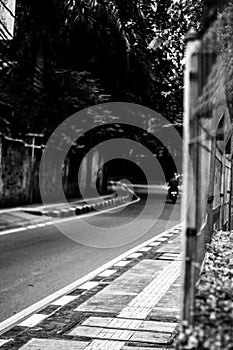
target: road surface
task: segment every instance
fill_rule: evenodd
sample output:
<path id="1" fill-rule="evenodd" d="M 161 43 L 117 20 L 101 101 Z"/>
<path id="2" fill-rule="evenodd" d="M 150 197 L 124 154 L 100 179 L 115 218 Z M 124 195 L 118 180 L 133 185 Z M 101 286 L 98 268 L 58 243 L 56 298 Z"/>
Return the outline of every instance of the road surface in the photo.
<path id="1" fill-rule="evenodd" d="M 160 193 L 154 193 L 145 215 L 140 219 L 141 227 L 146 227 L 154 224 L 154 228 L 147 231 L 141 237 L 132 239 L 132 229 L 127 229 L 127 225 L 141 213 L 146 201 L 144 196 L 140 193 L 141 199 L 138 203 L 129 206 L 122 211 L 114 213 L 105 213 L 86 220 L 96 232 L 102 227 L 106 228 L 115 227 L 115 232 L 108 231 L 108 244 L 110 248 L 93 247 L 75 242 L 61 233 L 57 227 L 51 226 L 0 236 L 0 322 L 83 276 L 132 248 L 180 222 L 180 197 L 176 205 L 169 203 L 164 203 L 164 196 Z M 63 227 L 68 228 L 70 232 L 80 232 L 82 237 L 89 237 L 88 226 L 83 226 L 80 218 L 73 221 L 66 222 Z M 117 247 L 116 239 L 122 232 L 122 227 L 126 227 L 124 234 L 126 244 Z M 158 212 L 162 213 L 156 223 L 154 219 Z M 138 230 L 134 228 L 133 235 Z"/>

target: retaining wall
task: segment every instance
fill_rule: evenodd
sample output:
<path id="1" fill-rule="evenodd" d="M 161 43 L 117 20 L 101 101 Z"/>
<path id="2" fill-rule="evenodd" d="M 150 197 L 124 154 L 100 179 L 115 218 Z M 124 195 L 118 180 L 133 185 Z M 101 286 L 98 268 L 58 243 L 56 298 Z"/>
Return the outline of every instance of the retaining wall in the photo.
<path id="1" fill-rule="evenodd" d="M 32 148 L 27 146 L 22 140 L 16 140 L 0 135 L 0 207 L 4 207 L 41 202 L 39 182 L 39 173 L 40 161 L 42 153 L 42 149 L 36 149 L 32 160 Z M 43 180 L 41 184 L 44 190 L 50 194 L 51 201 L 55 202 L 60 200 L 57 196 L 57 189 L 58 177 L 62 175 L 63 188 L 66 198 L 80 198 L 80 186 L 83 193 L 91 195 L 92 190 L 95 186 L 93 174 L 97 172 L 97 168 L 104 161 L 96 149 L 89 154 L 87 161 L 82 162 L 80 173 L 81 175 L 78 180 L 79 167 L 82 159 L 82 154 L 68 154 L 64 162 L 62 169 L 58 169 L 56 159 L 50 159 L 43 172 Z M 100 172 L 100 178 L 98 182 L 99 186 L 99 192 L 101 193 L 104 187 L 103 172 Z"/>

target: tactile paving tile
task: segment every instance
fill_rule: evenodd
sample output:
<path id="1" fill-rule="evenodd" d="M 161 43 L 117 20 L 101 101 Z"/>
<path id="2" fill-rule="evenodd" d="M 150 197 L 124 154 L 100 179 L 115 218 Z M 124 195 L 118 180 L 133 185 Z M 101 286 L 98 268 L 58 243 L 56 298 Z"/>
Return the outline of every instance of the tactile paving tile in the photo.
<path id="1" fill-rule="evenodd" d="M 170 286 L 174 283 L 179 276 L 181 272 L 181 263 L 179 260 L 175 260 L 162 270 L 160 274 L 140 293 L 131 301 L 127 307 L 125 307 L 119 315 L 119 317 L 145 319 L 150 312 L 156 304 L 168 290 Z"/>

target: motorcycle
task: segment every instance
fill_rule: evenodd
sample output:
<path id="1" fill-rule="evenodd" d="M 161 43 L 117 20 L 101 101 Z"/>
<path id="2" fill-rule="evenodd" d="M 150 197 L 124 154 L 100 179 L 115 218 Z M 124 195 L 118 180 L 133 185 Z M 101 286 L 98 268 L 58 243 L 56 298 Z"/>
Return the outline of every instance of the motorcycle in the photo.
<path id="1" fill-rule="evenodd" d="M 178 187 L 177 189 L 175 188 L 169 188 L 168 192 L 168 196 L 169 198 L 172 202 L 174 204 L 176 203 L 178 195 Z"/>

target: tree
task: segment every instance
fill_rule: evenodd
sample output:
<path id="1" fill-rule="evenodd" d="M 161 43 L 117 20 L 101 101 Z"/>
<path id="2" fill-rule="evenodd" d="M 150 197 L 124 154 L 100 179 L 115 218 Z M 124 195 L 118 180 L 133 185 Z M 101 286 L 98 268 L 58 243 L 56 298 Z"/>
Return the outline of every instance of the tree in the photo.
<path id="1" fill-rule="evenodd" d="M 201 1 L 151 0 L 77 0 L 54 0 L 35 2 L 27 0 L 18 0 L 17 4 L 15 37 L 7 53 L 7 61 L 12 63 L 0 73 L 0 84 L 2 88 L 1 100 L 13 105 L 14 114 L 9 122 L 14 133 L 22 132 L 39 128 L 46 129 L 49 134 L 57 124 L 74 112 L 85 107 L 105 101 L 121 101 L 138 103 L 157 110 L 172 121 L 182 121 L 182 106 L 183 82 L 182 61 L 184 50 L 184 35 L 191 26 L 196 26 L 200 13 Z"/>

